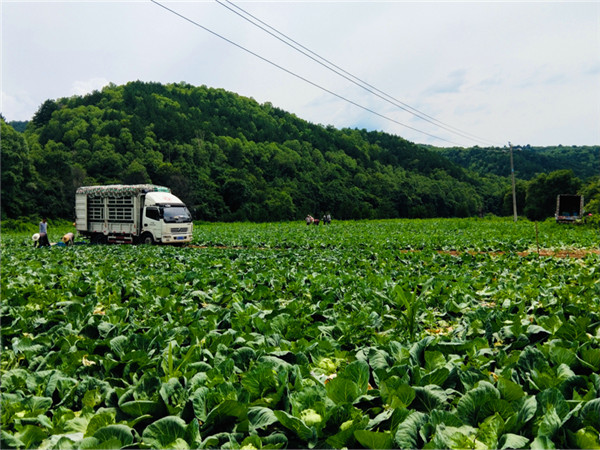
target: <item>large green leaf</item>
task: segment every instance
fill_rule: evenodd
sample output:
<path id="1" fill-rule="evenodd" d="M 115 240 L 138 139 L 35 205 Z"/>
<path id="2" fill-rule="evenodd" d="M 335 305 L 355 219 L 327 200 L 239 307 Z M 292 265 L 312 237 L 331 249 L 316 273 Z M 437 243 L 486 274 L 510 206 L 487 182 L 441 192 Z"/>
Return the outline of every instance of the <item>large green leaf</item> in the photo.
<path id="1" fill-rule="evenodd" d="M 374 347 L 369 348 L 365 350 L 367 360 L 370 366 L 375 372 L 379 371 L 383 371 L 388 369 L 390 365 L 389 359 L 390 357 L 389 353 L 382 349 Z"/>
<path id="2" fill-rule="evenodd" d="M 111 349 L 114 353 L 119 359 L 123 359 L 128 349 L 129 343 L 129 339 L 125 335 L 120 335 L 110 340 L 109 344 Z"/>
<path id="3" fill-rule="evenodd" d="M 440 367 L 422 376 L 418 383 L 422 386 L 431 385 L 435 385 L 442 386 L 447 379 L 451 372 L 445 367 Z"/>
<path id="4" fill-rule="evenodd" d="M 75 448 L 79 448 L 83 449 L 86 448 L 86 441 L 91 440 L 95 445 L 98 441 L 94 438 L 83 438 L 82 433 L 69 433 L 67 434 L 55 434 L 46 439 L 38 446 L 39 450 L 70 450 Z M 92 447 L 96 449 L 96 446 Z"/>
<path id="5" fill-rule="evenodd" d="M 600 398 L 596 398 L 589 401 L 581 408 L 580 416 L 584 424 L 593 426 L 600 429 Z"/>
<path id="6" fill-rule="evenodd" d="M 95 432 L 99 429 L 104 427 L 115 423 L 116 411 L 113 409 L 110 410 L 100 411 L 93 415 L 90 419 L 88 425 L 86 429 L 85 436 L 93 436 Z"/>
<path id="7" fill-rule="evenodd" d="M 48 433 L 39 427 L 31 425 L 25 425 L 19 432 L 14 435 L 15 439 L 22 442 L 25 448 L 33 448 L 38 447 L 41 442 L 47 437 L 48 437 Z"/>
<path id="8" fill-rule="evenodd" d="M 124 402 L 119 404 L 119 408 L 125 413 L 133 417 L 141 416 L 147 414 L 151 415 L 155 417 L 160 417 L 163 413 L 165 409 L 163 402 L 148 400 L 136 400 Z"/>
<path id="9" fill-rule="evenodd" d="M 536 415 L 538 404 L 535 396 L 527 396 L 526 397 L 522 397 L 512 403 L 513 408 L 517 411 L 507 422 L 505 428 L 507 432 L 517 433 Z"/>
<path id="10" fill-rule="evenodd" d="M 205 421 L 208 413 L 207 408 L 207 397 L 210 391 L 210 389 L 206 387 L 201 387 L 194 391 L 191 397 L 193 407 L 196 417 L 201 421 Z"/>
<path id="11" fill-rule="evenodd" d="M 255 429 L 261 429 L 265 428 L 274 423 L 278 421 L 278 420 L 274 413 L 271 409 L 264 407 L 249 407 L 248 410 L 248 418 L 251 426 Z"/>
<path id="12" fill-rule="evenodd" d="M 459 417 L 467 423 L 475 426 L 485 418 L 484 406 L 489 402 L 500 398 L 500 392 L 492 385 L 489 382 L 481 381 L 477 387 L 469 391 L 459 399 L 457 406 L 457 413 Z"/>
<path id="13" fill-rule="evenodd" d="M 20 389 L 26 388 L 26 384 L 28 373 L 25 369 L 17 368 L 7 371 L 1 375 L 1 381 L 3 389 L 3 392 L 15 392 Z"/>
<path id="14" fill-rule="evenodd" d="M 491 399 L 483 405 L 480 411 L 480 416 L 487 417 L 495 414 L 499 414 L 502 418 L 506 420 L 516 412 L 509 402 L 503 399 Z"/>
<path id="15" fill-rule="evenodd" d="M 419 447 L 419 429 L 427 422 L 427 415 L 420 412 L 416 412 L 412 411 L 399 425 L 394 436 L 394 442 L 400 449 L 413 449 Z"/>
<path id="16" fill-rule="evenodd" d="M 502 398 L 509 402 L 512 402 L 524 396 L 524 391 L 522 387 L 518 384 L 508 379 L 503 377 L 499 377 L 497 387 L 500 393 Z"/>
<path id="17" fill-rule="evenodd" d="M 370 372 L 369 366 L 366 362 L 358 360 L 353 362 L 348 365 L 338 377 L 346 378 L 354 382 L 357 386 L 359 390 L 359 396 L 367 392 L 369 384 Z"/>
<path id="18" fill-rule="evenodd" d="M 365 429 L 370 420 L 366 417 L 357 418 L 352 421 L 343 422 L 338 432 L 330 436 L 326 440 L 327 444 L 334 448 L 354 448 L 356 441 L 354 435 L 354 431 Z"/>
<path id="19" fill-rule="evenodd" d="M 353 432 L 357 441 L 363 446 L 370 449 L 389 449 L 393 448 L 394 438 L 392 434 L 388 432 L 380 432 L 365 430 L 357 430 Z"/>
<path id="20" fill-rule="evenodd" d="M 380 392 L 382 400 L 392 408 L 405 408 L 409 406 L 414 399 L 416 394 L 414 389 L 410 386 L 404 383 L 400 378 L 393 376 L 381 383 Z"/>
<path id="21" fill-rule="evenodd" d="M 432 411 L 429 415 L 429 422 L 432 426 L 436 426 L 440 424 L 443 424 L 447 426 L 458 427 L 464 424 L 459 417 L 454 413 L 446 411 L 440 409 Z"/>
<path id="22" fill-rule="evenodd" d="M 580 356 L 581 360 L 586 366 L 595 371 L 598 372 L 600 371 L 600 348 L 594 348 L 587 346 L 580 350 Z"/>
<path id="23" fill-rule="evenodd" d="M 570 366 L 574 364 L 577 359 L 577 355 L 572 350 L 556 345 L 550 346 L 550 357 L 553 362 L 558 365 L 563 364 Z"/>
<path id="24" fill-rule="evenodd" d="M 546 356 L 538 349 L 532 346 L 528 346 L 520 353 L 518 361 L 518 366 L 524 373 L 528 373 L 534 370 L 541 372 L 543 372 L 549 367 Z"/>
<path id="25" fill-rule="evenodd" d="M 276 432 L 262 438 L 262 443 L 263 448 L 273 449 L 286 448 L 288 447 L 288 439 L 284 433 Z"/>
<path id="26" fill-rule="evenodd" d="M 463 425 L 458 427 L 441 425 L 436 428 L 435 433 L 431 441 L 427 446 L 427 448 L 433 448 L 462 449 L 466 448 L 485 449 L 488 447 L 476 438 L 476 429 L 468 425 Z"/>
<path id="27" fill-rule="evenodd" d="M 425 350 L 424 354 L 425 366 L 425 370 L 429 372 L 438 369 L 446 365 L 446 360 L 442 352 L 436 350 L 436 351 Z"/>
<path id="28" fill-rule="evenodd" d="M 185 441 L 186 435 L 186 424 L 181 418 L 173 416 L 167 416 L 152 423 L 145 428 L 142 437 L 142 442 L 147 445 L 153 448 L 166 449 L 189 449 L 189 444 Z"/>
<path id="29" fill-rule="evenodd" d="M 414 386 L 415 397 L 411 405 L 414 408 L 420 411 L 429 412 L 441 407 L 447 400 L 447 393 L 440 387 L 436 385 L 430 385 L 426 386 Z"/>
<path id="30" fill-rule="evenodd" d="M 575 442 L 578 448 L 585 449 L 600 449 L 600 437 L 597 429 L 590 426 L 583 428 L 579 429 L 575 434 Z"/>
<path id="31" fill-rule="evenodd" d="M 160 396 L 167 408 L 170 415 L 177 415 L 182 411 L 184 406 L 188 399 L 188 393 L 177 378 L 171 378 L 166 382 L 162 383 L 159 392 Z"/>
<path id="32" fill-rule="evenodd" d="M 499 450 L 511 449 L 517 449 L 524 448 L 529 443 L 529 439 L 523 436 L 510 433 L 506 433 L 499 440 L 498 445 Z"/>
<path id="33" fill-rule="evenodd" d="M 326 389 L 328 397 L 338 404 L 350 403 L 357 399 L 361 392 L 357 383 L 347 378 L 337 377 L 330 380 L 326 385 Z"/>
<path id="34" fill-rule="evenodd" d="M 282 425 L 292 431 L 304 442 L 311 443 L 316 437 L 316 432 L 314 428 L 310 428 L 300 419 L 289 414 L 284 411 L 278 410 L 274 410 L 274 414 Z"/>
<path id="35" fill-rule="evenodd" d="M 570 409 L 568 404 L 565 399 L 563 395 L 559 390 L 555 388 L 551 388 L 543 391 L 536 396 L 539 407 L 543 411 L 548 410 L 553 408 L 561 420 L 569 413 Z"/>
<path id="36" fill-rule="evenodd" d="M 96 448 L 121 448 L 129 445 L 133 443 L 133 438 L 132 429 L 125 425 L 117 424 L 112 424 L 99 429 L 95 432 L 93 436 L 97 441 Z"/>
<path id="37" fill-rule="evenodd" d="M 495 414 L 486 418 L 480 425 L 476 435 L 478 440 L 484 443 L 489 448 L 498 448 L 498 444 L 499 438 L 503 431 L 504 427 L 504 421 L 499 414 Z"/>
<path id="38" fill-rule="evenodd" d="M 198 421 L 195 417 L 186 427 L 186 442 L 189 444 L 190 448 L 195 449 L 200 447 L 201 443 L 200 427 Z"/>
<path id="39" fill-rule="evenodd" d="M 538 435 L 532 442 L 530 448 L 533 450 L 552 450 L 556 448 L 554 443 L 551 438 L 545 435 Z"/>
<path id="40" fill-rule="evenodd" d="M 252 400 L 262 397 L 270 392 L 277 391 L 279 380 L 278 374 L 272 363 L 263 361 L 249 371 L 245 373 L 242 379 L 242 384 L 250 394 Z"/>
<path id="41" fill-rule="evenodd" d="M 25 448 L 25 444 L 17 437 L 9 433 L 4 430 L 0 430 L 0 441 L 2 448 Z"/>
<path id="42" fill-rule="evenodd" d="M 558 430 L 561 427 L 562 423 L 561 419 L 554 406 L 549 406 L 551 407 L 546 408 L 545 412 L 541 419 L 539 426 L 537 435 L 538 437 L 543 436 L 547 437 L 551 439 Z"/>
<path id="43" fill-rule="evenodd" d="M 209 430 L 225 425 L 230 426 L 235 423 L 244 421 L 247 419 L 248 407 L 247 405 L 235 400 L 225 400 L 210 411 L 206 418 L 205 422 L 202 426 L 202 431 Z"/>

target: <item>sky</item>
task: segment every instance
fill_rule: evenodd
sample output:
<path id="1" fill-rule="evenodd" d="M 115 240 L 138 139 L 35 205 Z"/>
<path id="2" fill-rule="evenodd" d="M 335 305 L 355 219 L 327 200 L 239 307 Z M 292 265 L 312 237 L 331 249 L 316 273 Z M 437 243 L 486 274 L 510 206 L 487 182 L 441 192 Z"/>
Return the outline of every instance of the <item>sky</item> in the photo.
<path id="1" fill-rule="evenodd" d="M 30 120 L 45 100 L 86 94 L 112 83 L 119 85 L 136 80 L 169 83 L 183 82 L 228 90 L 263 103 L 268 102 L 312 123 L 387 132 L 418 143 L 444 146 L 533 145 L 600 145 L 600 2 L 508 1 L 286 1 L 282 0 L 240 1 L 217 0 L 61 1 L 0 0 L 1 32 L 1 112 L 7 121 Z M 245 11 L 338 67 L 343 77 L 298 51 L 240 17 Z"/>

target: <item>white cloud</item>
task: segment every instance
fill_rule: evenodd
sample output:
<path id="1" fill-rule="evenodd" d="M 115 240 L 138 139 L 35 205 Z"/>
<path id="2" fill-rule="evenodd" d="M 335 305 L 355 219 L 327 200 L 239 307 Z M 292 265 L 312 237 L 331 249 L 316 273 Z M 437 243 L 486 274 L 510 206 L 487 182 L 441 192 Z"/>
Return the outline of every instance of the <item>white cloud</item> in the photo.
<path id="1" fill-rule="evenodd" d="M 486 139 L 527 142 L 536 145 L 598 144 L 600 132 L 600 86 L 596 80 L 600 71 L 600 2 L 512 2 L 467 1 L 418 2 L 410 1 L 379 2 L 278 0 L 235 2 L 240 6 L 341 67 L 396 98 L 445 123 Z M 4 2 L 2 8 L 2 113 L 10 120 L 28 120 L 46 99 L 86 94 L 111 82 L 121 84 L 136 80 L 170 83 L 179 81 L 225 89 L 275 105 L 311 122 L 346 127 L 377 128 L 421 143 L 431 138 L 369 113 L 284 72 L 150 2 L 100 2 Z M 373 96 L 348 81 L 334 75 L 212 1 L 164 1 L 166 6 L 272 61 L 352 101 L 427 132 L 453 138 L 445 132 Z M 474 144 L 461 139 L 463 145 Z"/>
<path id="2" fill-rule="evenodd" d="M 424 95 L 438 94 L 449 93 L 456 93 L 460 91 L 466 81 L 466 76 L 467 72 L 463 69 L 459 69 L 452 72 L 442 79 L 438 80 L 435 84 L 431 86 L 424 91 Z"/>
<path id="3" fill-rule="evenodd" d="M 3 89 L 1 92 L 1 104 L 0 111 L 7 121 L 20 120 L 29 120 L 32 115 L 32 111 L 35 112 L 40 105 L 34 100 L 29 92 L 25 91 L 20 91 L 13 94 L 7 92 Z"/>

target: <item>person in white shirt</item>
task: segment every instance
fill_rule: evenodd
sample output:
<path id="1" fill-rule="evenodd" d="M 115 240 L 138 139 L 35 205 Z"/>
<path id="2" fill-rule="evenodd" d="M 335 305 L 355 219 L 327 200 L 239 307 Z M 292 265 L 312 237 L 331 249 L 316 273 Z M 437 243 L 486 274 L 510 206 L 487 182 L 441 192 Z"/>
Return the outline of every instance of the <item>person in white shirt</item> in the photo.
<path id="1" fill-rule="evenodd" d="M 47 223 L 47 219 L 44 217 L 40 223 L 39 226 L 39 233 L 40 237 L 38 243 L 39 246 L 50 246 L 50 245 L 47 234 L 47 229 L 48 225 Z"/>

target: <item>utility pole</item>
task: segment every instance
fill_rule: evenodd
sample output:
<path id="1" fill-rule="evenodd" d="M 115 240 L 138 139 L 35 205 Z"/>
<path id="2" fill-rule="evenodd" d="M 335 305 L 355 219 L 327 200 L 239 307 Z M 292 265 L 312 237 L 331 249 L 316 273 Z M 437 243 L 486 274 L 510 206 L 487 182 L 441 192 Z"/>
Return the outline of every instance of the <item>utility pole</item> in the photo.
<path id="1" fill-rule="evenodd" d="M 512 188 L 513 210 L 514 221 L 516 224 L 517 220 L 517 212 L 516 193 L 515 178 L 514 167 L 513 152 L 513 148 L 511 143 L 509 140 L 510 154 L 511 176 Z"/>

